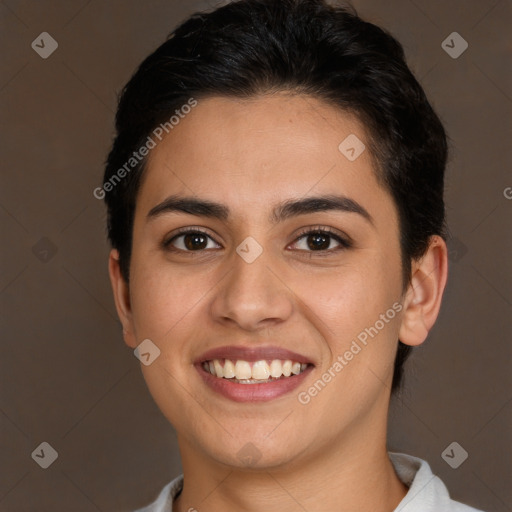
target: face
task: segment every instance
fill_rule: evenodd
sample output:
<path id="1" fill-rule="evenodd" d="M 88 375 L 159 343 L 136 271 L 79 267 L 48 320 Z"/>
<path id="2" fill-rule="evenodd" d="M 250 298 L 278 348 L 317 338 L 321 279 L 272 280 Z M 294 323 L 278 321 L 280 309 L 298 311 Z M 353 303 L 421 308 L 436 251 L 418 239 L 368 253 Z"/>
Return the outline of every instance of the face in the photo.
<path id="1" fill-rule="evenodd" d="M 214 98 L 202 100 L 152 152 L 138 196 L 134 224 L 129 293 L 123 319 L 127 343 L 133 347 L 149 338 L 162 352 L 152 364 L 142 367 L 147 384 L 157 404 L 176 429 L 182 444 L 201 458 L 241 467 L 252 457 L 253 466 L 278 468 L 314 457 L 336 444 L 361 441 L 385 423 L 395 354 L 402 318 L 402 281 L 397 210 L 388 192 L 378 183 L 368 149 L 353 158 L 368 140 L 363 126 L 356 119 L 313 98 L 282 93 L 245 100 Z M 339 145 L 350 136 L 353 144 Z"/>

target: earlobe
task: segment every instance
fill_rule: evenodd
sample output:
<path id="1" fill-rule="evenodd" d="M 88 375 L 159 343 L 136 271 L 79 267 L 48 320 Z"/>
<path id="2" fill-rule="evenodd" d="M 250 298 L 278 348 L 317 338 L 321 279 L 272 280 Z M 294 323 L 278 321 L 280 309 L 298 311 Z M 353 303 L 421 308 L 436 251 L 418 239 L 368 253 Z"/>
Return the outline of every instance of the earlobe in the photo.
<path id="1" fill-rule="evenodd" d="M 412 277 L 404 301 L 404 311 L 400 328 L 399 338 L 402 343 L 413 346 L 419 345 L 424 342 L 429 332 L 433 326 L 438 316 L 446 283 L 448 270 L 448 260 L 446 242 L 438 235 L 432 237 L 427 252 L 419 261 L 412 262 Z"/>
<path id="2" fill-rule="evenodd" d="M 123 328 L 123 336 L 126 344 L 134 349 L 137 346 L 136 337 L 134 333 L 129 290 L 128 284 L 123 277 L 121 272 L 119 260 L 119 254 L 117 250 L 112 249 L 109 256 L 109 274 L 117 312 Z"/>

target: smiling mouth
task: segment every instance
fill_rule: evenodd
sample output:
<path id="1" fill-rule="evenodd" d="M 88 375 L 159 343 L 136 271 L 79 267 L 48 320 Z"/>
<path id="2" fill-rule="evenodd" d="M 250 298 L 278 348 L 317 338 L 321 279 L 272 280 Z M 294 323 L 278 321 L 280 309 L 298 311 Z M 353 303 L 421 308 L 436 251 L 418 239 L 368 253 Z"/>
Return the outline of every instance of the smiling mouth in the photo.
<path id="1" fill-rule="evenodd" d="M 204 361 L 201 365 L 204 370 L 215 377 L 239 384 L 261 384 L 291 378 L 304 372 L 310 364 L 306 363 L 302 363 L 290 360 L 282 360 L 278 359 L 268 360 L 260 360 L 252 362 L 243 360 L 217 359 Z"/>

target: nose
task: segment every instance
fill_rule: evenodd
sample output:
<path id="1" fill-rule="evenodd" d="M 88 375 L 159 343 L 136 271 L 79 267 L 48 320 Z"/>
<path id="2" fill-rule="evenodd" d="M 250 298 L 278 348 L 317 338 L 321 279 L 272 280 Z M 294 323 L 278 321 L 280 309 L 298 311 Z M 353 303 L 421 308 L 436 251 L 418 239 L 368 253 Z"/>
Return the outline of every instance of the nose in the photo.
<path id="1" fill-rule="evenodd" d="M 255 331 L 273 326 L 282 323 L 291 316 L 293 309 L 293 294 L 278 270 L 276 265 L 272 265 L 264 251 L 262 255 L 250 264 L 237 254 L 233 256 L 234 260 L 230 271 L 219 285 L 211 310 L 215 320 L 222 323 L 235 325 L 246 331 Z"/>

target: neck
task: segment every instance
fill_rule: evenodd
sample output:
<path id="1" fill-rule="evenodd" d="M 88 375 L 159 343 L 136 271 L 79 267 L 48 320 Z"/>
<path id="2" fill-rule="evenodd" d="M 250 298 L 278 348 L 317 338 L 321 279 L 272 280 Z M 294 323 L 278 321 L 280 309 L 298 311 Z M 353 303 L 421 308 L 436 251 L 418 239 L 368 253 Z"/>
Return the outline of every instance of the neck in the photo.
<path id="1" fill-rule="evenodd" d="M 384 511 L 394 510 L 407 492 L 407 488 L 397 477 L 387 454 L 385 442 L 385 425 L 383 436 L 376 437 L 374 432 L 362 432 L 359 426 L 354 436 L 344 434 L 344 438 L 335 440 L 321 450 L 316 449 L 313 456 L 305 456 L 277 467 L 249 470 L 224 465 L 200 455 L 185 439 L 179 439 L 184 473 L 184 487 L 173 508 L 175 512 L 203 511 L 218 512 L 228 510 L 242 510 L 248 512 L 255 512 L 263 510 L 285 512 L 304 510 L 312 512 L 367 510 Z"/>

